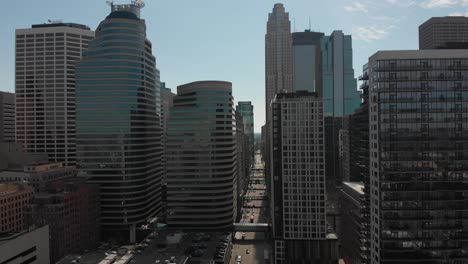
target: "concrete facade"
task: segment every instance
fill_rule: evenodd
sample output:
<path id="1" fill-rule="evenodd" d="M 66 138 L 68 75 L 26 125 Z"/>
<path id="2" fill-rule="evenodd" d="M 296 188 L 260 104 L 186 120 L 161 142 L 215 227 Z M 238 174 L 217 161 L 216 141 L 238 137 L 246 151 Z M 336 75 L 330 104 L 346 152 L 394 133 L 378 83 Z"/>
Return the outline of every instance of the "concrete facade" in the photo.
<path id="1" fill-rule="evenodd" d="M 67 166 L 72 166 L 76 164 L 75 125 L 75 64 L 81 57 L 83 51 L 87 49 L 89 41 L 94 38 L 94 32 L 87 27 L 82 25 L 69 23 L 36 24 L 28 29 L 16 29 L 16 140 L 21 143 L 26 151 L 30 153 L 40 153 L 47 154 L 50 162 L 62 162 Z"/>
<path id="2" fill-rule="evenodd" d="M 0 142 L 16 142 L 15 133 L 15 94 L 6 92 L 0 92 Z"/>
<path id="3" fill-rule="evenodd" d="M 332 248 L 337 247 L 337 242 L 332 243 L 327 232 L 326 211 L 325 162 L 323 111 L 323 102 L 316 93 L 302 92 L 295 93 L 279 93 L 272 104 L 272 125 L 271 168 L 272 174 L 271 193 L 272 199 L 271 212 L 273 224 L 274 248 L 274 259 L 276 264 L 297 263 L 338 263 L 337 249 L 328 251 L 327 243 L 333 244 Z"/>
<path id="4" fill-rule="evenodd" d="M 50 264 L 49 253 L 49 226 L 44 226 L 33 230 L 16 233 L 4 234 L 0 235 L 0 263 L 5 264 L 16 264 L 20 263 L 39 264 Z"/>
<path id="5" fill-rule="evenodd" d="M 20 182 L 29 186 L 33 187 L 35 192 L 42 192 L 46 191 L 48 187 L 52 182 L 66 179 L 74 177 L 77 175 L 77 169 L 73 166 L 66 167 L 61 163 L 54 163 L 50 164 L 46 163 L 47 164 L 36 165 L 32 165 L 24 166 L 24 169 L 20 170 L 11 169 L 7 169 L 3 171 L 0 171 L 0 181 L 7 182 Z"/>
<path id="6" fill-rule="evenodd" d="M 468 17 L 456 16 L 449 16 L 445 17 L 433 17 L 428 20 L 419 26 L 419 50 L 436 49 L 468 49 Z"/>

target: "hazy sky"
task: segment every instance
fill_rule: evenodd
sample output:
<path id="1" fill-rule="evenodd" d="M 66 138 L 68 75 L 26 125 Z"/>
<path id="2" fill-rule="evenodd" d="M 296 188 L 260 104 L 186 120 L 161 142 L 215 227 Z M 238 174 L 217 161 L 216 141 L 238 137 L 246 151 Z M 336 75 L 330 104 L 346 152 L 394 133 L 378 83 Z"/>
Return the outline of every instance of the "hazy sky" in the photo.
<path id="1" fill-rule="evenodd" d="M 175 92 L 178 85 L 197 80 L 223 80 L 233 82 L 233 92 L 236 101 L 252 100 L 255 108 L 255 131 L 259 132 L 264 122 L 264 40 L 268 15 L 276 1 L 266 0 L 171 0 L 162 1 L 147 0 L 141 16 L 146 19 L 148 38 L 153 42 L 153 51 L 157 58 L 157 66 L 161 72 L 161 79 Z M 378 50 L 399 49 L 418 49 L 418 26 L 432 16 L 461 15 L 468 15 L 468 0 L 284 0 L 284 5 L 291 18 L 292 26 L 297 32 L 309 28 L 309 17 L 312 30 L 329 34 L 334 30 L 343 30 L 345 34 L 352 34 L 353 40 L 355 76 L 360 75 L 361 70 L 368 57 Z M 2 21 L 0 28 L 0 90 L 14 92 L 14 33 L 16 28 L 28 28 L 33 24 L 44 23 L 49 19 L 86 24 L 94 30 L 110 11 L 104 0 L 18 0 L 14 1 L 2 1 Z M 131 0 L 115 0 L 116 4 L 127 3 Z"/>

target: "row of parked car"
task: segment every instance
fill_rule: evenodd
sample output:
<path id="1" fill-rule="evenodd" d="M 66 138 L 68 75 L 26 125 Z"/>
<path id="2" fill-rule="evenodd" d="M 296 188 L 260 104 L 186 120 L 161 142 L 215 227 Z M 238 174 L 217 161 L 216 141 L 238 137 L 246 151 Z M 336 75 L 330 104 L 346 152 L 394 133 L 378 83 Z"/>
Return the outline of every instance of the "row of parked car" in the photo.
<path id="1" fill-rule="evenodd" d="M 230 233 L 224 233 L 220 238 L 220 239 L 216 247 L 216 249 L 214 255 L 214 259 L 216 263 L 217 264 L 222 264 L 226 263 L 226 260 L 229 261 L 231 253 L 232 245 L 232 234 Z"/>

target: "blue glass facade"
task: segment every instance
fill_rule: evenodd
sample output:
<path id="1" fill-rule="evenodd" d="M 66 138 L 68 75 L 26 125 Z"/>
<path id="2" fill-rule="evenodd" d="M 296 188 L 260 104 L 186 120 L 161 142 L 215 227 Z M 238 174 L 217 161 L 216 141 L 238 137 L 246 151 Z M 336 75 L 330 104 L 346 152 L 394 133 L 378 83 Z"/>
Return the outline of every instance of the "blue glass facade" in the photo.
<path id="1" fill-rule="evenodd" d="M 322 76 L 324 107 L 324 113 L 326 116 L 341 117 L 353 114 L 356 109 L 360 107 L 361 101 L 360 93 L 357 89 L 357 80 L 354 76 L 352 53 L 352 37 L 349 35 L 345 35 L 340 31 L 335 31 L 329 36 L 325 36 L 321 38 Z"/>
<path id="2" fill-rule="evenodd" d="M 156 67 L 151 44 L 146 38 L 146 25 L 132 9 L 123 7 L 115 11 L 113 5 L 113 11 L 97 28 L 96 37 L 89 45 L 89 50 L 83 54 L 83 58 L 76 66 L 76 94 L 77 161 L 81 176 L 89 178 L 90 182 L 99 184 L 101 188 L 101 220 L 104 230 L 110 232 L 120 231 L 129 232 L 130 240 L 134 239 L 135 228 L 161 212 L 161 181 L 163 176 L 161 136 L 159 86 L 159 72 Z"/>

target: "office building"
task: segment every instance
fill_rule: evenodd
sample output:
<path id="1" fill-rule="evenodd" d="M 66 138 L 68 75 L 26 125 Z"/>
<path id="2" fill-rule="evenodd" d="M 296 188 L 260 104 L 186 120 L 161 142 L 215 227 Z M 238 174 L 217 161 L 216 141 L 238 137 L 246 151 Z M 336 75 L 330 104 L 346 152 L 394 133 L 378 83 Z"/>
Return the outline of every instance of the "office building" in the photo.
<path id="1" fill-rule="evenodd" d="M 419 50 L 436 49 L 468 49 L 468 17 L 460 16 L 449 16 L 445 17 L 433 17 L 428 20 L 419 26 Z"/>
<path id="2" fill-rule="evenodd" d="M 15 93 L 1 92 L 0 90 L 0 142 L 15 142 Z"/>
<path id="3" fill-rule="evenodd" d="M 270 109 L 271 103 L 277 93 L 292 92 L 293 88 L 292 48 L 291 25 L 289 18 L 289 13 L 285 12 L 284 4 L 277 3 L 268 17 L 267 30 L 265 37 L 265 116 L 266 133 L 265 136 L 265 152 L 269 154 L 264 156 L 266 166 L 265 171 L 266 175 L 271 175 L 270 170 L 270 161 L 271 131 L 269 130 L 271 126 L 271 113 Z M 267 189 L 270 185 L 270 178 L 267 181 Z"/>
<path id="4" fill-rule="evenodd" d="M 352 39 L 351 35 L 344 35 L 343 32 L 338 30 L 329 35 L 321 38 L 321 57 L 322 79 L 322 94 L 324 106 L 325 140 L 327 191 L 328 198 L 330 205 L 328 210 L 335 211 L 339 195 L 337 187 L 340 186 L 343 178 L 340 161 L 340 132 L 343 128 L 344 117 L 354 113 L 361 103 L 360 93 L 357 89 L 357 81 L 354 75 L 352 51 Z"/>
<path id="5" fill-rule="evenodd" d="M 342 31 L 338 30 L 332 32 L 331 36 L 325 36 L 321 38 L 321 63 L 322 67 L 324 111 L 325 116 L 341 117 L 352 114 L 360 106 L 361 100 L 359 91 L 357 89 L 357 81 L 354 75 L 352 49 L 352 39 L 351 35 L 344 35 Z"/>
<path id="6" fill-rule="evenodd" d="M 468 156 L 467 85 L 468 53 L 463 50 L 417 50 L 413 51 L 380 51 L 369 57 L 370 165 L 371 223 L 371 264 L 416 263 L 451 264 L 468 262 L 467 244 L 468 216 L 467 192 Z"/>
<path id="7" fill-rule="evenodd" d="M 269 107 L 276 94 L 280 92 L 291 92 L 293 87 L 292 51 L 292 46 L 291 27 L 289 17 L 289 13 L 285 12 L 283 4 L 278 3 L 274 5 L 273 12 L 269 14 L 267 25 L 267 32 L 265 36 L 265 53 L 266 85 L 266 99 L 265 106 L 266 104 L 267 121 L 268 119 Z"/>
<path id="8" fill-rule="evenodd" d="M 98 186 L 87 184 L 84 179 L 75 178 L 66 180 L 56 181 L 49 185 L 46 192 L 36 192 L 33 200 L 26 208 L 26 216 L 28 224 L 38 226 L 49 225 L 50 249 L 50 255 L 51 263 L 55 263 L 68 254 L 78 253 L 95 248 L 99 243 L 100 239 L 99 216 L 99 191 Z"/>
<path id="9" fill-rule="evenodd" d="M 331 236 L 327 233 L 326 212 L 325 171 L 323 111 L 323 100 L 315 93 L 303 92 L 278 94 L 272 104 L 272 164 L 272 205 L 271 212 L 273 224 L 274 252 L 275 263 L 338 263 L 336 236 Z"/>
<path id="10" fill-rule="evenodd" d="M 20 232 L 26 229 L 27 227 L 24 216 L 24 212 L 26 205 L 30 202 L 32 198 L 33 192 L 32 188 L 26 187 L 20 184 L 12 183 L 0 183 L 0 214 L 1 218 L 0 225 L 0 233 Z"/>
<path id="11" fill-rule="evenodd" d="M 322 82 L 321 69 L 321 49 L 320 47 L 321 39 L 325 34 L 318 32 L 312 32 L 308 29 L 303 32 L 296 32 L 292 33 L 293 81 L 293 91 L 302 91 L 317 92 L 321 93 Z"/>
<path id="12" fill-rule="evenodd" d="M 237 195 L 238 199 L 237 207 L 237 211 L 240 212 L 242 207 L 242 198 L 247 190 L 249 179 L 248 181 L 248 176 L 250 176 L 250 167 L 252 156 L 250 152 L 251 148 L 251 145 L 249 145 L 249 138 L 244 132 L 243 116 L 237 111 L 235 112 L 236 132 L 235 134 L 236 138 L 236 146 L 238 175 L 237 176 Z M 237 216 L 240 217 L 241 213 Z"/>
<path id="13" fill-rule="evenodd" d="M 162 194 L 161 187 L 163 175 L 163 158 L 162 135 L 159 104 L 160 104 L 159 81 L 155 58 L 152 54 L 152 44 L 146 37 L 146 22 L 140 18 L 140 2 L 134 2 L 127 5 L 111 5 L 111 13 L 97 26 L 96 37 L 89 45 L 89 50 L 83 54 L 83 59 L 77 63 L 77 124 L 77 161 L 80 177 L 87 178 L 90 183 L 100 185 L 101 200 L 101 222 L 105 237 L 116 237 L 116 239 L 134 242 L 136 238 L 136 228 L 162 213 Z"/>
<path id="14" fill-rule="evenodd" d="M 367 223 L 362 210 L 365 210 L 363 202 L 364 200 L 364 184 L 357 182 L 343 182 L 341 187 L 340 204 L 339 210 L 341 215 L 340 220 L 340 231 L 339 236 L 341 243 L 341 254 L 346 264 L 350 263 L 351 264 L 357 263 L 358 264 L 367 263 L 363 250 L 365 250 L 363 241 L 366 237 L 362 234 L 363 224 Z"/>
<path id="15" fill-rule="evenodd" d="M 61 162 L 68 166 L 72 166 L 76 164 L 75 125 L 75 64 L 81 57 L 83 51 L 87 49 L 89 41 L 94 38 L 94 33 L 86 26 L 77 24 L 54 22 L 54 23 L 33 25 L 30 29 L 16 29 L 16 140 L 21 143 L 26 151 L 30 153 L 44 153 L 48 155 L 50 162 Z"/>
<path id="16" fill-rule="evenodd" d="M 162 123 L 161 127 L 165 135 L 165 133 L 167 129 L 167 122 L 170 117 L 170 110 L 173 104 L 173 99 L 176 95 L 172 92 L 170 88 L 167 88 L 165 83 L 161 83 L 161 87 L 160 91 L 161 97 L 161 119 Z"/>
<path id="17" fill-rule="evenodd" d="M 178 86 L 168 125 L 167 140 L 167 222 L 170 227 L 185 230 L 230 230 L 236 217 L 237 193 L 237 165 L 235 125 L 235 121 L 232 91 L 232 83 L 220 81 L 200 81 Z"/>
<path id="18" fill-rule="evenodd" d="M 0 233 L 0 263 L 5 264 L 29 263 L 34 264 L 50 264 L 49 253 L 49 242 L 48 238 L 49 234 L 49 230 L 48 226 L 43 226 L 36 229 L 21 231 L 23 232 L 9 233 Z"/>
<path id="19" fill-rule="evenodd" d="M 70 166 L 66 167 L 61 163 L 44 163 L 42 164 L 30 164 L 26 165 L 21 168 L 6 168 L 4 171 L 0 170 L 0 182 L 18 182 L 29 186 L 33 188 L 35 192 L 45 192 L 50 184 L 53 182 L 67 179 L 75 177 L 77 173 L 75 166 Z"/>
<path id="20" fill-rule="evenodd" d="M 239 101 L 237 107 L 237 112 L 239 112 L 242 118 L 243 126 L 244 126 L 243 130 L 244 132 L 248 137 L 248 143 L 246 144 L 250 145 L 250 148 L 245 150 L 249 151 L 252 158 L 253 160 L 254 152 L 254 146 L 255 142 L 254 135 L 254 107 L 250 101 L 243 101 L 245 102 Z"/>

